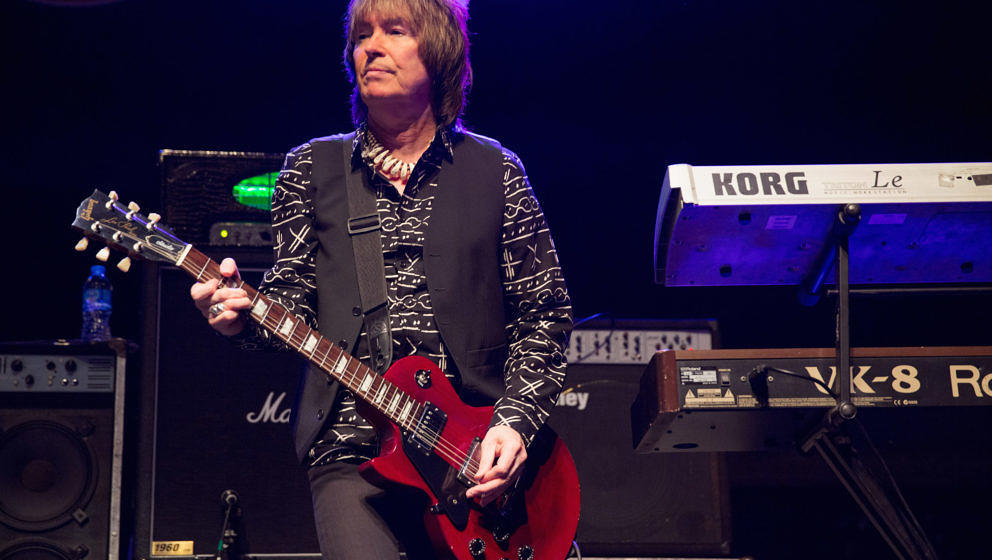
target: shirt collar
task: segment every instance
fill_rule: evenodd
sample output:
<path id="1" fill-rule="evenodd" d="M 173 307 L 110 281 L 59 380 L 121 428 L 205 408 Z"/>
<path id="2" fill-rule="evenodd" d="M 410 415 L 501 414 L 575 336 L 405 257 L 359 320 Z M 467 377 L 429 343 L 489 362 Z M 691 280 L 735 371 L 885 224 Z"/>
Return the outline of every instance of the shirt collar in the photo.
<path id="1" fill-rule="evenodd" d="M 439 166 L 443 158 L 453 163 L 454 153 L 453 143 L 458 132 L 454 127 L 439 127 L 434 138 L 423 157 L 436 162 Z M 362 165 L 365 154 L 365 147 L 367 143 L 367 135 L 371 134 L 366 121 L 360 124 L 355 133 L 355 140 L 352 145 L 352 166 L 356 167 Z"/>

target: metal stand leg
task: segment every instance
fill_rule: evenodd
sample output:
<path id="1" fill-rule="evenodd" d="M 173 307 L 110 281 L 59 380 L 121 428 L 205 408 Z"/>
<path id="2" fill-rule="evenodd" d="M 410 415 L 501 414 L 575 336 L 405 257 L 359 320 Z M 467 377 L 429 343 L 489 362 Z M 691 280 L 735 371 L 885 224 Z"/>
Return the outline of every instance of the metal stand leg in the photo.
<path id="1" fill-rule="evenodd" d="M 860 221 L 860 206 L 848 203 L 840 208 L 823 253 L 820 266 L 826 268 L 831 252 L 835 257 L 837 294 L 836 307 L 836 365 L 838 385 L 838 401 L 835 407 L 828 411 L 819 425 L 801 445 L 805 453 L 814 447 L 900 560 L 936 560 L 936 554 L 899 491 L 882 458 L 877 453 L 864 429 L 855 418 L 857 411 L 851 397 L 849 274 L 849 238 Z M 822 267 L 807 285 L 814 287 L 807 295 L 817 293 L 826 275 Z"/>
<path id="2" fill-rule="evenodd" d="M 812 433 L 801 448 L 807 452 L 814 448 L 834 473 L 899 560 L 936 560 L 937 556 L 922 529 L 903 498 L 882 459 L 875 451 L 864 429 L 857 420 L 841 420 L 839 425 L 834 425 L 838 417 L 831 411 L 825 417 L 822 425 Z"/>

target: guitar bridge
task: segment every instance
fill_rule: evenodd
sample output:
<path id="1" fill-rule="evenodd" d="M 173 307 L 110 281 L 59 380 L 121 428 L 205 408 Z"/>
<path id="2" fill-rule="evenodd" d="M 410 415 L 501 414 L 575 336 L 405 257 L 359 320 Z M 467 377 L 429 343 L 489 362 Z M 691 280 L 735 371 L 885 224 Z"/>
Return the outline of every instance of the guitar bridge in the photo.
<path id="1" fill-rule="evenodd" d="M 458 470 L 457 477 L 458 481 L 468 487 L 474 486 L 476 483 L 474 479 L 474 475 L 478 467 L 470 473 L 469 470 L 471 468 L 472 460 L 476 455 L 478 448 L 481 443 L 481 438 L 477 437 L 473 439 L 468 451 L 466 458 Z"/>

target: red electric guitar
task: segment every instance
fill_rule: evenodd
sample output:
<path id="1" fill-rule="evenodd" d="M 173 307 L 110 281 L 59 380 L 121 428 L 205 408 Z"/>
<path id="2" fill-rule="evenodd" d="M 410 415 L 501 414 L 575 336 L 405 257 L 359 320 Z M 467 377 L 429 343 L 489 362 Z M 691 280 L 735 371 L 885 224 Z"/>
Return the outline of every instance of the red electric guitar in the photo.
<path id="1" fill-rule="evenodd" d="M 377 428 L 382 454 L 360 466 L 363 476 L 378 484 L 396 484 L 417 488 L 426 494 L 425 524 L 440 556 L 462 560 L 561 560 L 567 557 L 577 527 L 579 511 L 579 483 L 574 463 L 563 442 L 548 429 L 542 430 L 529 448 L 523 475 L 502 497 L 484 508 L 464 496 L 478 467 L 478 447 L 493 415 L 492 407 L 471 407 L 461 402 L 443 373 L 430 361 L 419 356 L 400 359 L 381 377 L 279 305 L 244 283 L 239 285 L 252 301 L 251 318 L 307 358 L 314 365 L 362 399 L 362 414 Z M 157 214 L 141 215 L 136 204 L 119 205 L 116 194 L 96 191 L 80 204 L 73 225 L 90 238 L 99 239 L 133 256 L 171 263 L 200 281 L 223 279 L 218 264 L 159 224 Z M 109 253 L 105 248 L 96 256 L 104 261 Z M 76 249 L 86 249 L 85 238 Z"/>

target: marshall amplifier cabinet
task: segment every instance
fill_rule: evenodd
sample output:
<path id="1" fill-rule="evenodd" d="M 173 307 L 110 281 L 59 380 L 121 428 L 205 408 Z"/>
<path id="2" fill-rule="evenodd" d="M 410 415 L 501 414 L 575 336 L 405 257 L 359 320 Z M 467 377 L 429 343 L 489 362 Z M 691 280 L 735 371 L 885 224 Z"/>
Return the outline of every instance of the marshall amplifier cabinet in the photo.
<path id="1" fill-rule="evenodd" d="M 89 343 L 64 341 L 29 343 L 0 343 L 0 560 L 38 559 L 45 560 L 118 559 L 120 555 L 124 396 L 127 343 L 120 338 L 105 342 Z"/>
<path id="2" fill-rule="evenodd" d="M 192 281 L 181 269 L 150 266 L 144 268 L 147 311 L 143 345 L 143 372 L 141 398 L 140 472 L 137 485 L 137 518 L 133 558 L 140 559 L 188 557 L 215 558 L 225 518 L 221 495 L 230 490 L 238 496 L 242 512 L 237 546 L 252 558 L 320 558 L 305 470 L 296 460 L 290 428 L 291 407 L 303 365 L 294 354 L 243 350 L 211 329 L 188 297 Z M 243 279 L 256 286 L 270 258 L 267 252 L 237 257 Z"/>

